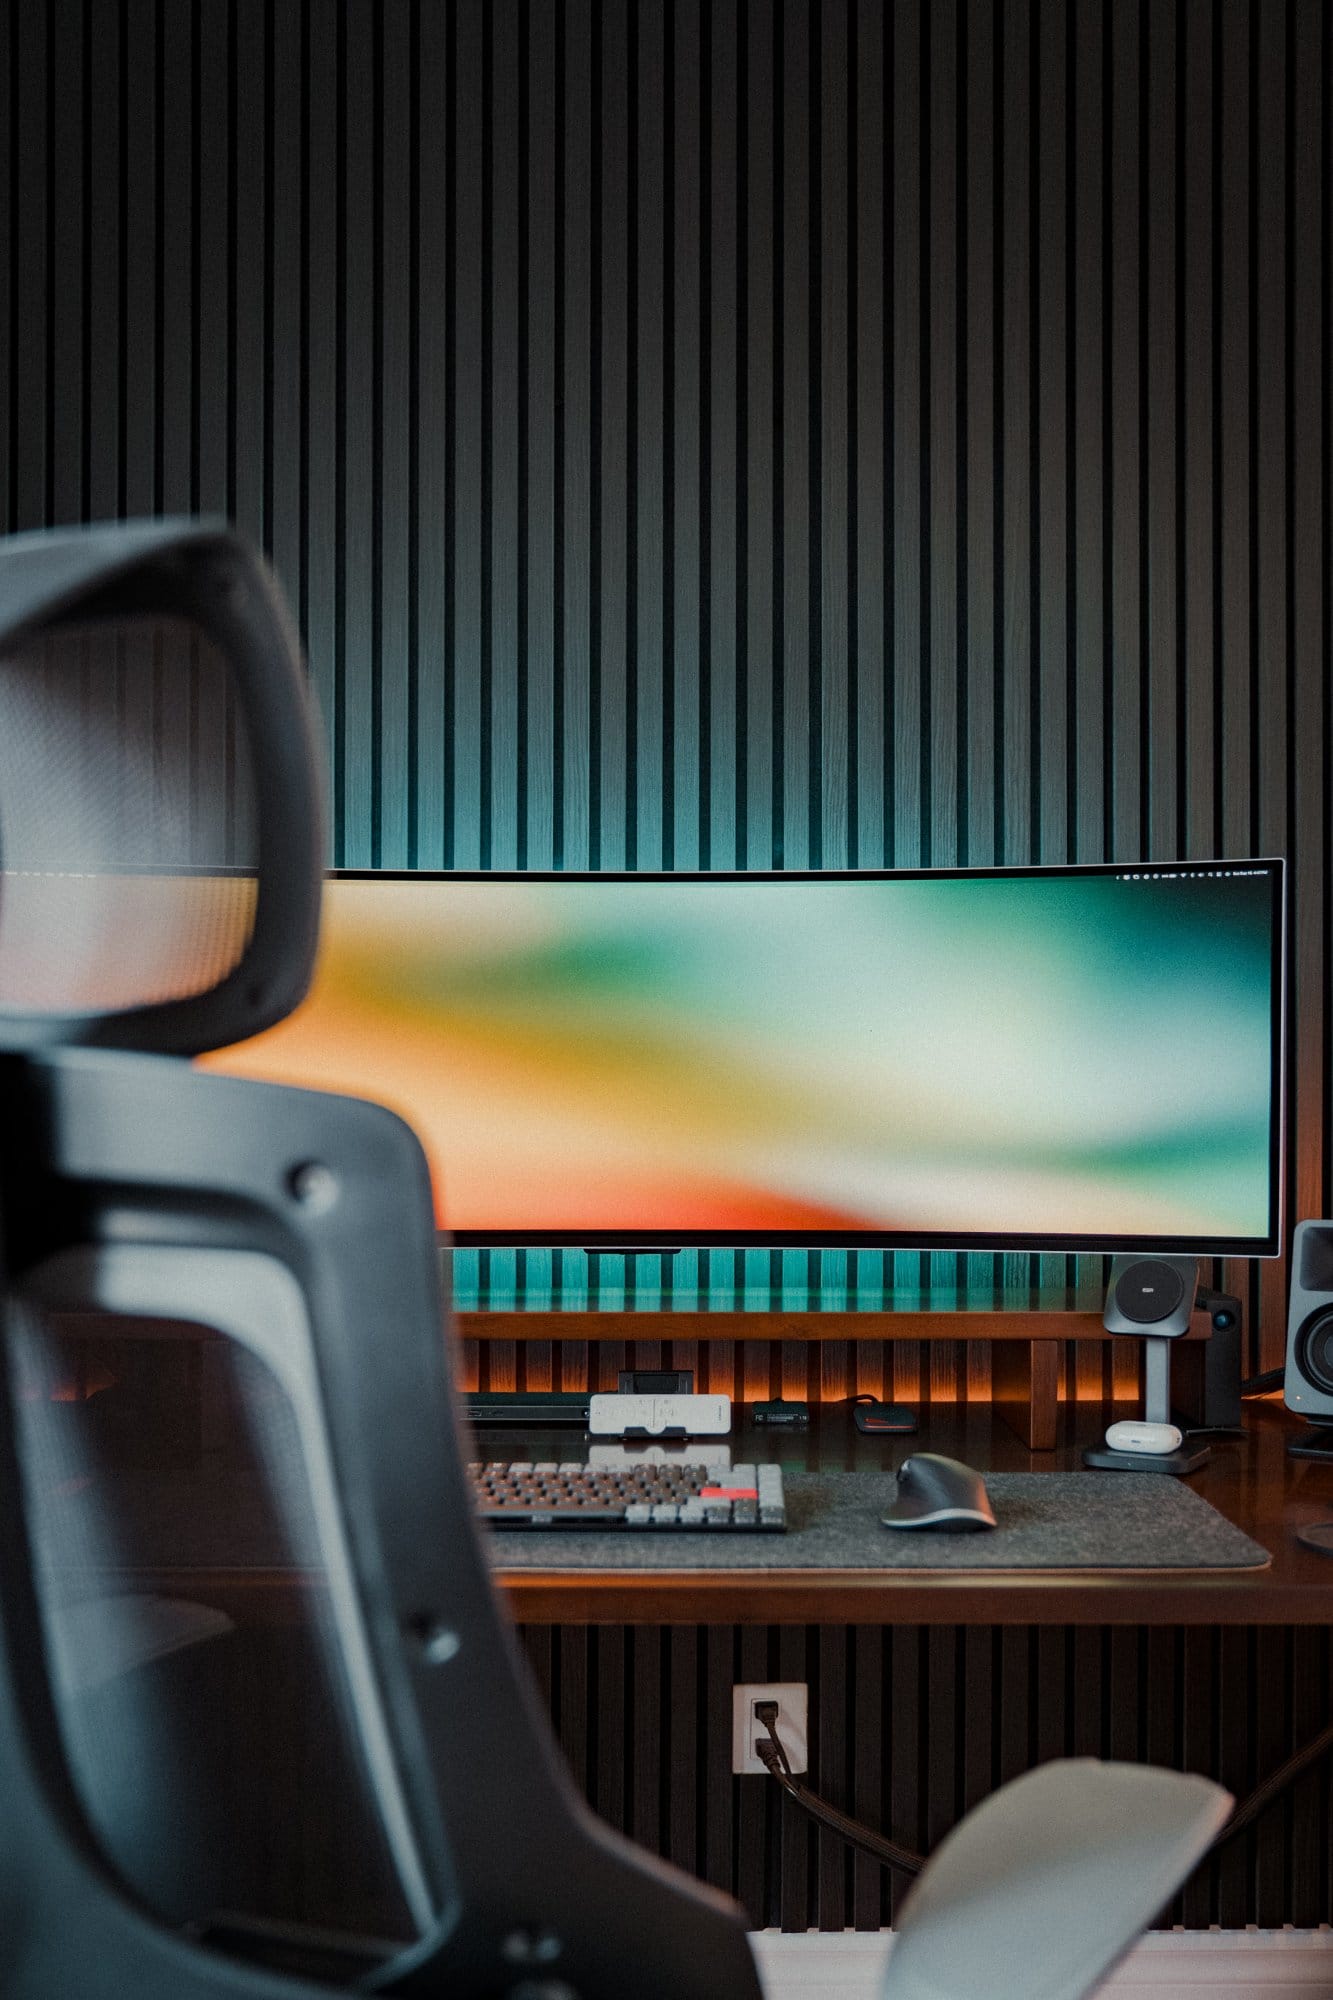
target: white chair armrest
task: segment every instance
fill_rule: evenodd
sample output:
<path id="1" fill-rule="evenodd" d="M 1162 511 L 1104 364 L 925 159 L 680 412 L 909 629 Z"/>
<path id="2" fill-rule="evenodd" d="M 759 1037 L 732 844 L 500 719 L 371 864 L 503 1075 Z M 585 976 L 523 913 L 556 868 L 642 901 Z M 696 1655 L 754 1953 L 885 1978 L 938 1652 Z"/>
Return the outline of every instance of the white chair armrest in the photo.
<path id="1" fill-rule="evenodd" d="M 1169 1899 L 1226 1821 L 1233 1800 L 1223 1788 L 1201 1777 L 1088 1759 L 1053 1762 L 1027 1774 L 992 1795 L 957 1827 L 934 1856 L 907 1903 L 889 1962 L 884 2000 L 1083 2000 Z"/>

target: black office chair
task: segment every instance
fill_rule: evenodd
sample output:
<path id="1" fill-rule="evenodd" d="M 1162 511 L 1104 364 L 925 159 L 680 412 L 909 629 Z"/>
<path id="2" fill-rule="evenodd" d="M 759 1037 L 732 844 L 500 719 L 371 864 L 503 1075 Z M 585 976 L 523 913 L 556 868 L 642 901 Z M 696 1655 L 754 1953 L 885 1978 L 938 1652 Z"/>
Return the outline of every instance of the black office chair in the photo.
<path id="1" fill-rule="evenodd" d="M 303 680 L 279 599 L 256 562 L 226 532 L 165 524 L 13 542 L 0 553 L 0 861 L 0 1105 L 8 1323 L 0 1413 L 0 1920 L 7 1992 L 22 1995 L 280 1991 L 252 1961 L 388 1990 L 562 1997 L 638 1992 L 759 1994 L 739 1910 L 612 1835 L 576 1799 L 552 1751 L 474 1527 L 449 1375 L 430 1188 L 421 1149 L 401 1121 L 375 1105 L 208 1076 L 170 1058 L 234 1040 L 282 1015 L 303 992 L 314 954 L 322 836 Z M 303 1930 L 298 1896 L 257 1924 L 235 1862 L 236 1832 L 215 1798 L 226 1768 L 188 1769 L 208 1717 L 181 1685 L 253 1625 L 286 1624 L 305 1589 L 304 1659 L 325 1674 L 315 1698 L 343 1722 L 315 1734 L 341 1775 L 330 1813 L 350 1807 L 390 1867 L 388 1940 Z M 278 1781 L 272 1761 L 233 1786 L 233 1807 Z M 136 1377 L 177 1392 L 135 1402 Z M 250 1965 L 186 1943 L 209 1938 Z"/>
<path id="2" fill-rule="evenodd" d="M 426 1165 L 409 1129 L 375 1105 L 200 1074 L 179 1058 L 257 1031 L 297 1003 L 313 963 L 322 836 L 309 721 L 294 643 L 271 582 L 225 530 L 159 524 L 19 540 L 0 548 L 0 1294 L 0 1924 L 3 1992 L 20 2000 L 326 1992 L 332 1987 L 553 2000 L 711 1996 L 758 2000 L 757 1978 L 737 1908 L 615 1837 L 577 1800 L 558 1762 L 490 1579 L 465 1481 Z M 1181 1878 L 1226 1808 L 1217 1787 L 1168 1777 L 1133 1790 L 1101 1767 L 1055 1767 L 1001 1793 L 960 1829 L 908 1907 L 889 1990 L 970 1996 L 979 1973 L 964 1946 L 980 1909 L 1030 1929 L 1087 1878 L 1090 1820 L 1115 1806 L 1122 1896 L 1092 1940 L 1053 1923 L 1051 1995 L 1081 1995 Z M 1013 1853 L 1042 1829 L 1042 1866 L 1013 1873 Z"/>

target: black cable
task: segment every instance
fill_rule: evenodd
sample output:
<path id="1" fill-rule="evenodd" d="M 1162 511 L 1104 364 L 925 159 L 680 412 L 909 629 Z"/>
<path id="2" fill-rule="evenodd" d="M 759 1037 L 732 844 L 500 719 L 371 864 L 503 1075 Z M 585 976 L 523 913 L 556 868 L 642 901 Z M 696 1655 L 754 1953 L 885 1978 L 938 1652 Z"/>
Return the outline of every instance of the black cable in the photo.
<path id="1" fill-rule="evenodd" d="M 1330 1724 L 1302 1749 L 1297 1752 L 1257 1787 L 1236 1810 L 1210 1846 L 1208 1853 L 1213 1854 L 1236 1835 L 1245 1830 L 1278 1795 L 1283 1790 L 1320 1757 L 1333 1747 L 1333 1724 Z"/>
<path id="2" fill-rule="evenodd" d="M 755 1741 L 755 1751 L 784 1792 L 812 1818 L 881 1864 L 912 1875 L 920 1874 L 928 1859 L 881 1836 L 823 1800 L 797 1779 L 776 1729 L 778 1703 L 762 1701 L 755 1706 L 756 1719 L 764 1725 L 769 1741 Z M 1329 1724 L 1313 1739 L 1265 1779 L 1234 1811 L 1201 1859 L 1207 1859 L 1251 1825 L 1291 1783 L 1333 1747 L 1333 1723 Z"/>
<path id="3" fill-rule="evenodd" d="M 786 1794 L 814 1820 L 835 1833 L 847 1843 L 865 1853 L 881 1864 L 915 1876 L 925 1865 L 924 1858 L 877 1835 L 828 1804 L 782 1770 L 777 1752 L 772 1743 L 757 1742 L 756 1752 Z"/>
<path id="4" fill-rule="evenodd" d="M 775 1728 L 778 1709 L 777 1702 L 756 1703 L 756 1718 L 764 1724 L 769 1740 L 755 1742 L 755 1752 L 782 1788 L 808 1815 L 881 1864 L 912 1875 L 918 1875 L 925 1865 L 925 1858 L 873 1832 L 826 1802 L 799 1782 L 792 1772 L 789 1759 Z"/>
<path id="5" fill-rule="evenodd" d="M 1285 1378 L 1285 1367 L 1277 1367 L 1258 1374 L 1242 1382 L 1241 1387 L 1241 1397 L 1251 1397 L 1265 1395 L 1282 1386 Z"/>

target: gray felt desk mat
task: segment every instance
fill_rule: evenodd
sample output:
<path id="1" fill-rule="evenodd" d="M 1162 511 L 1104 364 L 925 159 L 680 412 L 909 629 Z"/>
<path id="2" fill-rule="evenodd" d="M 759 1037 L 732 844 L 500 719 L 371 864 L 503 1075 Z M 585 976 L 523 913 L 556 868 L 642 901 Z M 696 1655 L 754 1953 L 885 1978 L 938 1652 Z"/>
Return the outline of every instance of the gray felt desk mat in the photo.
<path id="1" fill-rule="evenodd" d="M 995 1473 L 986 1482 L 998 1523 L 996 1530 L 961 1535 L 884 1529 L 879 1520 L 894 1492 L 889 1472 L 784 1473 L 789 1526 L 785 1535 L 691 1530 L 534 1531 L 494 1530 L 488 1538 L 493 1563 L 502 1570 L 836 1570 L 963 1571 L 1260 1569 L 1271 1556 L 1181 1481 L 1168 1476 L 1129 1472 Z"/>

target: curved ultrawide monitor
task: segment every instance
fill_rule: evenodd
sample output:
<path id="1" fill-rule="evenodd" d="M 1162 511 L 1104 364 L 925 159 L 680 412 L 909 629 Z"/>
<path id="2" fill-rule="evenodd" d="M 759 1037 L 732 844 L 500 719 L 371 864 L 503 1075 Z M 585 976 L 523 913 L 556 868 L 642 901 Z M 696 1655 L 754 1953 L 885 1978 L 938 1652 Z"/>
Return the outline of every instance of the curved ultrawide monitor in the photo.
<path id="1" fill-rule="evenodd" d="M 930 1249 L 1178 1250 L 1206 1254 L 1273 1254 L 1280 1228 L 1283 863 L 1248 860 L 1164 866 L 815 875 L 339 875 L 327 882 L 321 955 L 311 999 L 286 1023 L 212 1062 L 245 1073 L 374 1098 L 398 1110 L 420 1134 L 432 1166 L 441 1221 L 460 1243 L 626 1246 L 751 1243 Z"/>

